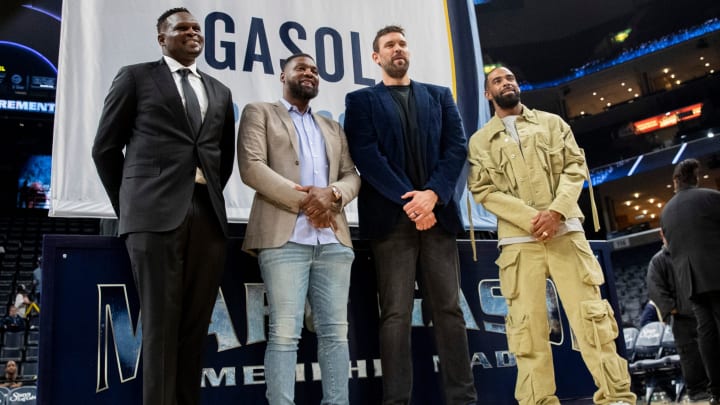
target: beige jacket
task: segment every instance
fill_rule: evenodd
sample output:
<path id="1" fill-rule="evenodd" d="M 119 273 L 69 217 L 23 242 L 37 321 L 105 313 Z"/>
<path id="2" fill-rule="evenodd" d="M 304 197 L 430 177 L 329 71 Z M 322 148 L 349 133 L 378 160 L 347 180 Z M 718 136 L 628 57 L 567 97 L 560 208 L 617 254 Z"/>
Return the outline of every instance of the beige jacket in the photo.
<path id="1" fill-rule="evenodd" d="M 517 142 L 506 132 L 501 118 L 495 116 L 471 137 L 469 144 L 469 161 L 471 165 L 468 180 L 468 186 L 476 201 L 498 217 L 498 238 L 529 236 L 532 231 L 531 219 L 540 211 L 549 209 L 559 212 L 565 218 L 578 218 L 582 221 L 584 217 L 577 203 L 581 191 L 588 174 L 583 151 L 578 147 L 570 128 L 559 116 L 523 106 L 523 114 L 517 118 L 516 125 L 522 146 L 522 152 Z"/>
<path id="2" fill-rule="evenodd" d="M 245 106 L 241 117 L 237 145 L 239 170 L 243 182 L 256 191 L 242 249 L 254 255 L 257 249 L 279 247 L 285 244 L 292 235 L 299 210 L 299 204 L 306 194 L 293 188 L 300 182 L 299 149 L 297 137 L 291 117 L 283 104 L 279 101 L 274 103 L 252 103 Z M 343 207 L 357 196 L 360 186 L 360 179 L 350 156 L 344 131 L 337 122 L 316 114 L 312 114 L 324 137 L 329 168 L 328 185 L 337 187 L 343 196 L 336 218 L 337 228 L 334 233 L 341 244 L 352 247 L 349 228 Z"/>

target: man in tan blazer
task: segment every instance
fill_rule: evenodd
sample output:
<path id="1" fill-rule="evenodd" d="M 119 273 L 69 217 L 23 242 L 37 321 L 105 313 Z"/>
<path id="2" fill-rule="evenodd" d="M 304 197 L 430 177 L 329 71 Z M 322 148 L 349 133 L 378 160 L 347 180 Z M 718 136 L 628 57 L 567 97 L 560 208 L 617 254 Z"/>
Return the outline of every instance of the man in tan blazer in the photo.
<path id="1" fill-rule="evenodd" d="M 264 360 L 267 390 L 266 395 L 270 405 L 293 403 L 294 393 L 296 354 L 302 328 L 305 301 L 307 296 L 312 309 L 314 326 L 318 337 L 318 357 L 322 374 L 323 403 L 348 404 L 348 386 L 349 364 L 347 306 L 351 267 L 354 256 L 344 206 L 357 196 L 360 180 L 350 156 L 344 132 L 337 122 L 312 113 L 308 102 L 318 94 L 319 78 L 315 61 L 308 54 L 294 54 L 286 60 L 280 79 L 283 84 L 283 99 L 274 103 L 251 103 L 244 108 L 240 123 L 238 145 L 238 160 L 242 181 L 256 191 L 243 245 L 244 250 L 257 255 L 262 276 L 265 283 L 270 314 L 269 337 Z"/>

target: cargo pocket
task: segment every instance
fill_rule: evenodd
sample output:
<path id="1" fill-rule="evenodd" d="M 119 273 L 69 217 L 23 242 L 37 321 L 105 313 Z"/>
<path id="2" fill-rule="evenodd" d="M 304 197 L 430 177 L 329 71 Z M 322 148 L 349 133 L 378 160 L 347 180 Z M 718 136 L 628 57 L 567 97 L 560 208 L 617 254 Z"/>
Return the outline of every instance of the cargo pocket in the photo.
<path id="1" fill-rule="evenodd" d="M 507 299 L 515 299 L 518 295 L 518 290 L 517 286 L 518 282 L 518 276 L 519 250 L 509 250 L 506 248 L 501 253 L 499 257 L 495 262 L 499 269 L 499 275 L 501 291 L 502 295 Z"/>
<path id="2" fill-rule="evenodd" d="M 621 357 L 613 353 L 604 355 L 601 359 L 601 367 L 606 386 L 602 387 L 606 394 L 606 399 L 616 399 L 631 396 L 630 391 L 631 380 L 629 375 L 627 361 Z"/>
<path id="3" fill-rule="evenodd" d="M 607 300 L 591 300 L 581 302 L 581 315 L 583 319 L 583 336 L 586 342 L 597 349 L 600 349 L 603 345 L 613 341 L 618 335 L 618 328 L 614 318 L 612 309 Z"/>
<path id="4" fill-rule="evenodd" d="M 528 325 L 529 321 L 527 315 L 523 315 L 519 317 L 506 316 L 506 329 L 509 351 L 517 357 L 527 356 L 532 351 L 532 341 Z"/>
<path id="5" fill-rule="evenodd" d="M 590 285 L 602 285 L 605 281 L 602 269 L 589 246 L 587 242 L 583 240 L 572 240 L 573 243 L 576 248 L 579 270 L 581 273 L 581 277 L 584 283 Z"/>

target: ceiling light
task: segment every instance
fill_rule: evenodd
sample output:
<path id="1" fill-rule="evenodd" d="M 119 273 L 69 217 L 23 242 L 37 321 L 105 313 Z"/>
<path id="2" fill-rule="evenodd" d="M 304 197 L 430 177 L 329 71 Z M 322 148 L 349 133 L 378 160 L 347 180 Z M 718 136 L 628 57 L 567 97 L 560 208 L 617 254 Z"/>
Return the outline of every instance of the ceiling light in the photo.
<path id="1" fill-rule="evenodd" d="M 632 92 L 632 88 L 628 88 L 627 90 L 628 92 Z"/>
<path id="2" fill-rule="evenodd" d="M 636 193 L 633 193 L 633 197 L 635 198 L 639 198 L 639 194 L 640 195 L 638 192 L 634 192 Z"/>
<path id="3" fill-rule="evenodd" d="M 626 84 L 627 83 L 623 82 L 622 81 L 621 86 L 625 86 Z"/>
<path id="4" fill-rule="evenodd" d="M 704 56 L 700 56 L 700 59 L 701 61 L 704 60 Z"/>
<path id="5" fill-rule="evenodd" d="M 655 205 L 659 208 L 661 208 L 662 207 L 662 203 L 658 203 Z"/>
<path id="6" fill-rule="evenodd" d="M 709 131 L 707 135 L 708 138 L 712 138 L 714 137 L 714 133 L 711 131 Z"/>
<path id="7" fill-rule="evenodd" d="M 675 82 L 678 86 L 681 82 L 680 80 L 676 80 Z"/>
<path id="8" fill-rule="evenodd" d="M 671 184 L 667 184 L 666 187 L 667 188 L 672 188 L 672 185 Z"/>
<path id="9" fill-rule="evenodd" d="M 632 203 L 631 201 L 627 201 L 624 203 L 626 206 L 630 206 Z"/>
<path id="10" fill-rule="evenodd" d="M 655 200 L 654 198 L 650 198 L 649 200 L 648 198 L 648 202 L 651 204 L 652 204 L 656 201 Z"/>
<path id="11" fill-rule="evenodd" d="M 642 210 L 642 212 L 645 216 L 648 212 L 648 210 Z"/>
<path id="12" fill-rule="evenodd" d="M 656 214 L 651 214 L 650 216 L 653 220 L 656 216 Z"/>
<path id="13" fill-rule="evenodd" d="M 638 98 L 636 97 L 639 97 L 639 94 L 637 93 L 635 93 L 634 96 L 634 97 Z"/>
<path id="14" fill-rule="evenodd" d="M 703 177 L 704 179 L 708 179 L 709 177 L 708 173 L 707 175 L 706 173 Z"/>
<path id="15" fill-rule="evenodd" d="M 711 74 L 715 74 L 713 73 L 715 72 L 714 69 L 712 69 L 708 72 Z"/>
<path id="16" fill-rule="evenodd" d="M 705 67 L 709 67 L 710 65 L 709 61 L 708 63 L 707 61 L 705 64 Z"/>
<path id="17" fill-rule="evenodd" d="M 604 97 L 600 97 L 600 101 L 604 101 Z"/>
<path id="18" fill-rule="evenodd" d="M 675 78 L 675 74 L 671 74 L 670 77 L 674 79 Z"/>
<path id="19" fill-rule="evenodd" d="M 663 71 L 663 73 L 667 74 L 669 72 L 669 68 L 664 68 Z"/>
<path id="20" fill-rule="evenodd" d="M 593 92 L 592 95 L 595 96 L 597 95 L 597 92 Z"/>
<path id="21" fill-rule="evenodd" d="M 637 205 L 633 207 L 635 208 L 634 209 L 637 211 L 641 208 L 639 207 L 641 206 Z"/>
<path id="22" fill-rule="evenodd" d="M 612 106 L 611 105 L 611 103 L 609 102 L 605 105 L 608 107 Z"/>
<path id="23" fill-rule="evenodd" d="M 585 115 L 585 111 L 581 111 L 580 114 L 581 115 Z"/>

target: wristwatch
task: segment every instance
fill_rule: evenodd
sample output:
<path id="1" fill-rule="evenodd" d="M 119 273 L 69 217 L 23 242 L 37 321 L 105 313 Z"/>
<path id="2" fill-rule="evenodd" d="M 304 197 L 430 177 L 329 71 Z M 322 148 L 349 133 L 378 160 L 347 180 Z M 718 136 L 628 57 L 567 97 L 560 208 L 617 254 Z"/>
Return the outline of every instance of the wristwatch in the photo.
<path id="1" fill-rule="evenodd" d="M 333 186 L 331 187 L 335 202 L 342 200 L 342 195 L 340 191 L 336 186 Z"/>

